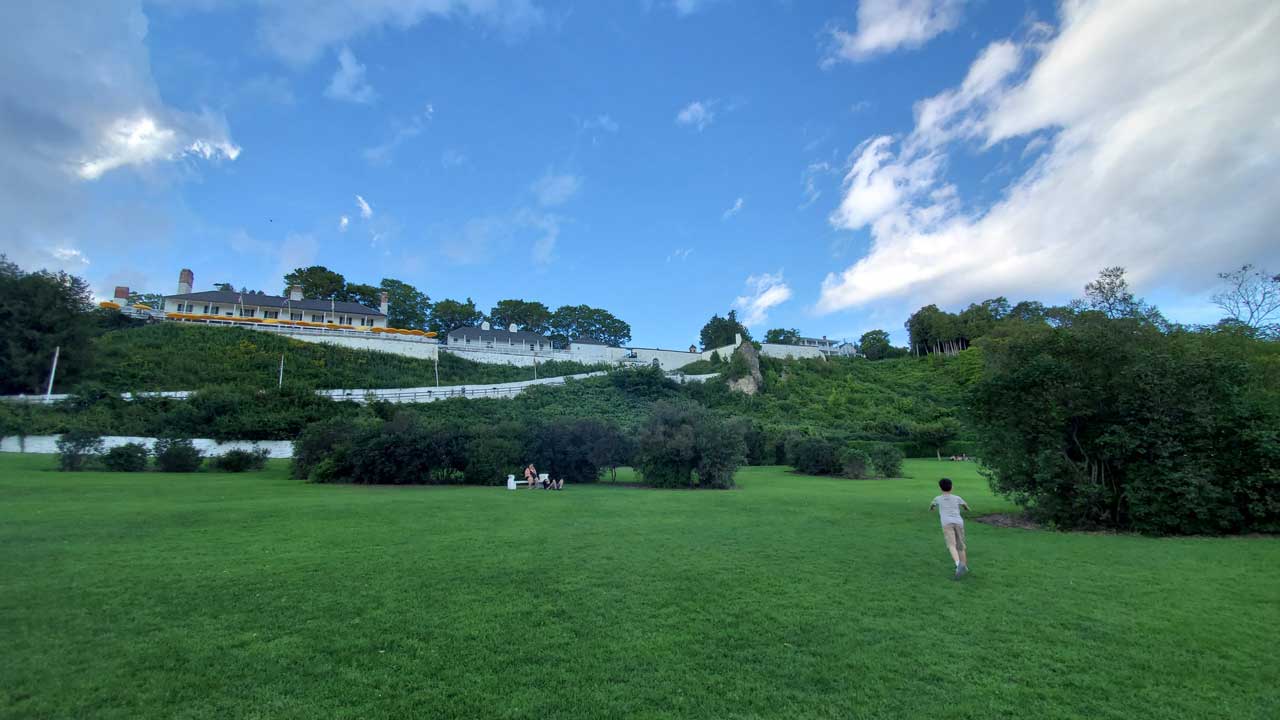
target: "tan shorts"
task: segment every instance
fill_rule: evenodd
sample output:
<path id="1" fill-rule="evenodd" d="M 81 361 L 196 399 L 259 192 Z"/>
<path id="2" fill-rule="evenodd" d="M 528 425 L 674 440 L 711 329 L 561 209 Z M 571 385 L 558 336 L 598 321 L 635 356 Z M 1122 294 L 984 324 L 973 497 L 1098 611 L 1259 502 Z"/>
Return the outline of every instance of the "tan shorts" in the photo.
<path id="1" fill-rule="evenodd" d="M 964 525 L 958 524 L 945 524 L 942 528 L 946 544 L 949 549 L 953 549 L 957 551 L 965 551 L 966 547 L 965 542 L 965 529 Z"/>

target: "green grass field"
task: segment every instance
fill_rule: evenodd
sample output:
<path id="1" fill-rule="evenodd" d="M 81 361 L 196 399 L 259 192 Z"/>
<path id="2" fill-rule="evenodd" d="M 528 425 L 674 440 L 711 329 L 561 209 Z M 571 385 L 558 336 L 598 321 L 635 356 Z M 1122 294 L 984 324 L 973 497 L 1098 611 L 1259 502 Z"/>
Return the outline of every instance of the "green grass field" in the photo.
<path id="1" fill-rule="evenodd" d="M 366 487 L 309 485 L 287 479 L 284 464 L 246 475 L 61 474 L 50 456 L 0 456 L 0 718 L 776 718 L 1272 718 L 1280 716 L 1277 623 L 1280 619 L 1280 538 L 1170 539 L 1003 529 L 969 522 L 972 576 L 956 583 L 930 503 L 942 472 L 957 478 L 957 490 L 979 513 L 1004 510 L 969 465 L 909 460 L 906 480 L 854 481 L 797 476 L 782 468 L 744 468 L 736 492 L 657 491 L 604 484 L 556 493 L 468 487 Z"/>

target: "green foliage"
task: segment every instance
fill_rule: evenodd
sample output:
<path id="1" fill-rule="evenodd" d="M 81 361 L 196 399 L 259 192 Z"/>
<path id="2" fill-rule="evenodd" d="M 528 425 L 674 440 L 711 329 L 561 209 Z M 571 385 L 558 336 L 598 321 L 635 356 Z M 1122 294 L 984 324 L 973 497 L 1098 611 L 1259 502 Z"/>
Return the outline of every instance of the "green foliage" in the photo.
<path id="1" fill-rule="evenodd" d="M 960 435 L 961 429 L 959 422 L 949 417 L 943 417 L 933 421 L 916 425 L 911 431 L 912 440 L 922 446 L 932 449 L 938 459 L 941 459 L 942 451 L 945 446 Z"/>
<path id="2" fill-rule="evenodd" d="M 836 474 L 841 471 L 841 460 L 839 448 L 833 443 L 825 438 L 813 436 L 806 436 L 798 439 L 788 447 L 788 462 L 797 470 L 803 473 L 813 475 L 825 475 Z"/>
<path id="3" fill-rule="evenodd" d="M 57 442 L 60 469 L 64 471 L 79 471 L 84 470 L 90 459 L 99 456 L 103 453 L 103 442 L 100 435 L 88 431 L 74 430 L 62 434 Z"/>
<path id="4" fill-rule="evenodd" d="M 1163 332 L 1145 317 L 1108 318 L 1101 313 L 1085 313 L 1065 327 L 1027 326 L 990 338 L 984 346 L 985 371 L 973 394 L 974 417 L 979 430 L 980 452 L 994 489 L 1023 505 L 1035 516 L 1063 527 L 1104 527 L 1160 534 L 1218 533 L 1280 530 L 1280 390 L 1280 346 L 1231 332 Z"/>
<path id="5" fill-rule="evenodd" d="M 112 448 L 102 455 L 101 460 L 103 466 L 106 470 L 116 472 L 141 472 L 146 470 L 150 452 L 145 445 L 138 443 L 127 443 Z"/>
<path id="6" fill-rule="evenodd" d="M 898 357 L 903 357 L 908 354 L 906 349 L 893 347 L 889 335 L 886 331 L 877 329 L 866 332 L 861 337 L 858 344 L 861 354 L 868 360 L 880 360 Z"/>
<path id="7" fill-rule="evenodd" d="M 566 305 L 558 308 L 552 313 L 549 324 L 551 332 L 550 337 L 557 346 L 564 347 L 574 339 L 587 338 L 613 346 L 623 346 L 631 341 L 631 326 L 606 310 L 583 305 Z"/>
<path id="8" fill-rule="evenodd" d="M 310 299 L 333 300 L 348 300 L 347 286 L 344 276 L 323 266 L 316 266 L 298 268 L 283 277 L 284 284 L 283 295 L 288 296 L 291 286 L 300 285 L 304 297 Z"/>
<path id="9" fill-rule="evenodd" d="M 636 453 L 636 467 L 646 482 L 656 487 L 696 487 L 722 489 L 733 487 L 733 473 L 741 463 L 744 452 L 741 436 L 731 431 L 724 421 L 696 405 L 663 402 L 655 403 L 650 419 L 640 431 Z"/>
<path id="10" fill-rule="evenodd" d="M 860 448 L 850 447 L 841 451 L 839 457 L 841 476 L 852 479 L 866 479 L 872 476 L 874 464 L 867 452 Z"/>
<path id="11" fill-rule="evenodd" d="M 788 329 L 780 328 L 774 328 L 767 331 L 764 340 L 765 343 L 774 344 L 795 345 L 799 345 L 800 334 L 799 330 L 795 328 Z"/>
<path id="12" fill-rule="evenodd" d="M 432 306 L 428 320 L 428 329 L 437 333 L 443 338 L 450 332 L 459 328 L 480 325 L 484 315 L 478 310 L 474 301 L 469 296 L 465 302 L 449 299 L 443 299 L 438 301 Z"/>
<path id="13" fill-rule="evenodd" d="M 203 461 L 203 457 L 191 440 L 182 438 L 161 438 L 155 443 L 154 452 L 157 469 L 162 472 L 179 473 L 188 473 L 198 471 Z"/>
<path id="14" fill-rule="evenodd" d="M 285 355 L 285 381 L 314 388 L 378 388 L 435 386 L 436 368 L 434 361 L 391 354 L 294 340 L 265 331 L 174 323 L 161 323 L 105 334 L 95 340 L 96 365 L 85 375 L 85 383 L 95 383 L 103 390 L 115 392 L 169 390 L 189 390 L 212 385 L 234 384 L 240 387 L 267 390 L 277 387 L 280 356 Z M 533 368 L 479 363 L 443 352 L 438 360 L 441 385 L 506 382 L 533 379 Z M 602 368 L 573 362 L 553 361 L 538 364 L 539 378 L 587 372 Z"/>
<path id="15" fill-rule="evenodd" d="M 270 455 L 269 451 L 264 448 L 256 448 L 252 450 L 234 449 L 228 451 L 222 455 L 211 458 L 209 462 L 212 469 L 222 472 L 232 472 L 232 473 L 261 470 L 265 468 Z"/>
<path id="16" fill-rule="evenodd" d="M 885 443 L 873 444 L 866 452 L 873 466 L 880 475 L 887 478 L 899 477 L 902 472 L 902 466 L 904 459 L 904 454 L 898 447 Z"/>
<path id="17" fill-rule="evenodd" d="M 740 334 L 744 340 L 750 340 L 751 336 L 746 327 L 738 321 L 736 310 L 730 310 L 726 317 L 721 317 L 717 314 L 712 316 L 700 331 L 700 340 L 703 351 L 735 344 L 735 334 Z"/>
<path id="18" fill-rule="evenodd" d="M 412 285 L 395 279 L 385 278 L 381 280 L 380 289 L 388 294 L 388 312 L 387 323 L 389 327 L 408 329 L 426 329 L 431 309 L 430 297 Z"/>
<path id="19" fill-rule="evenodd" d="M 89 312 L 91 296 L 88 284 L 82 279 L 63 272 L 53 273 L 46 271 L 24 272 L 0 254 L 0 393 L 7 394 L 44 392 L 47 383 L 56 348 L 60 348 L 55 390 L 74 385 L 92 364 L 90 344 L 98 316 Z"/>
<path id="20" fill-rule="evenodd" d="M 532 332 L 545 335 L 551 331 L 551 321 L 552 313 L 546 305 L 540 302 L 517 299 L 499 300 L 489 313 L 488 319 L 494 328 L 507 329 L 514 324 L 518 330 Z"/>

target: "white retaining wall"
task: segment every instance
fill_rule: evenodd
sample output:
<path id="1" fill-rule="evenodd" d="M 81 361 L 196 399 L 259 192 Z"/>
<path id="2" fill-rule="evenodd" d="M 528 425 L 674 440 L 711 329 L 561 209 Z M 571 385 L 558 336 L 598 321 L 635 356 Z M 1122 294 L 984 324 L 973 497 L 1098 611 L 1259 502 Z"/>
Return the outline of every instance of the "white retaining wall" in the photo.
<path id="1" fill-rule="evenodd" d="M 362 350 L 372 350 L 422 359 L 435 359 L 438 353 L 439 343 L 432 339 L 412 339 L 387 335 L 377 335 L 370 333 L 341 333 L 333 331 L 295 331 L 278 329 L 272 331 L 296 340 L 312 343 L 333 345 Z"/>
<path id="2" fill-rule="evenodd" d="M 816 347 L 779 344 L 762 343 L 760 353 L 765 356 L 784 359 L 789 358 L 801 359 L 812 358 L 825 358 L 824 354 Z"/>
<path id="3" fill-rule="evenodd" d="M 288 441 L 233 441 L 219 442 L 209 439 L 192 439 L 193 444 L 205 457 L 220 456 L 233 449 L 252 450 L 256 448 L 266 448 L 272 458 L 292 458 L 292 443 Z M 60 435 L 25 436 L 25 438 L 11 435 L 0 440 L 0 452 L 54 454 L 58 452 L 56 445 Z M 128 436 L 103 436 L 104 445 L 107 449 L 129 443 L 141 443 L 152 449 L 157 438 Z"/>
<path id="4" fill-rule="evenodd" d="M 563 385 L 567 378 L 580 379 L 606 374 L 601 371 L 571 375 L 506 383 L 432 387 L 381 389 L 352 389 L 317 391 L 317 393 L 338 400 L 365 402 L 371 399 L 382 400 L 395 403 L 424 403 L 455 397 L 486 398 L 507 398 L 514 397 L 531 387 L 543 385 Z"/>

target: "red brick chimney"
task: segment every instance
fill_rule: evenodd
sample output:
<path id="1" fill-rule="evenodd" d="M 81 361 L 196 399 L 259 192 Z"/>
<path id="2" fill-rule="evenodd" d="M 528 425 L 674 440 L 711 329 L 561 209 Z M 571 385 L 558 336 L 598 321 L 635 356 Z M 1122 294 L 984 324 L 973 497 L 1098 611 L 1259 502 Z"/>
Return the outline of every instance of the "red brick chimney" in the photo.
<path id="1" fill-rule="evenodd" d="M 116 286 L 114 290 L 114 301 L 123 305 L 123 304 L 127 303 L 129 296 L 129 288 L 126 286 Z"/>
<path id="2" fill-rule="evenodd" d="M 388 293 L 384 291 L 380 295 L 380 312 L 384 315 L 388 315 L 389 305 L 389 297 Z"/>
<path id="3" fill-rule="evenodd" d="M 180 271 L 177 294 L 188 294 L 192 292 L 194 277 L 193 272 L 189 269 L 184 268 Z"/>

